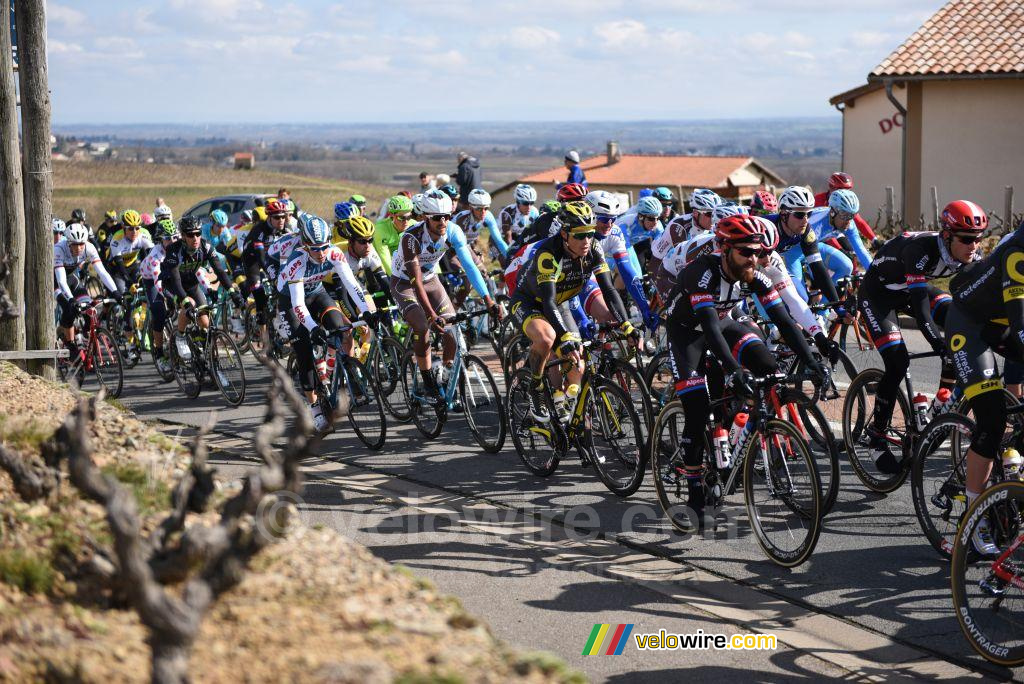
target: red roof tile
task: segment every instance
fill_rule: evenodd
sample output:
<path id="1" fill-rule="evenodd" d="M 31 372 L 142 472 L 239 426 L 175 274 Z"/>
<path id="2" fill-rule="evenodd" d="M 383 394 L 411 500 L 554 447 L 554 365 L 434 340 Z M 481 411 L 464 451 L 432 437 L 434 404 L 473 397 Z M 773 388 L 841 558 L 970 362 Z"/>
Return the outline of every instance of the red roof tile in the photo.
<path id="1" fill-rule="evenodd" d="M 617 164 L 607 165 L 607 155 L 598 155 L 581 160 L 581 165 L 585 172 L 588 183 L 608 185 L 663 186 L 672 187 L 676 186 L 717 188 L 725 186 L 730 175 L 755 161 L 750 157 L 730 157 L 623 154 Z M 565 181 L 567 172 L 563 165 L 533 174 L 519 180 L 527 183 L 542 184 Z M 776 175 L 762 167 L 764 173 Z"/>
<path id="2" fill-rule="evenodd" d="M 919 29 L 872 71 L 868 79 L 889 76 L 925 77 L 931 75 L 1007 74 L 1024 72 L 1024 57 L 1020 54 L 1024 41 L 1024 3 L 1020 0 L 951 0 L 931 17 Z"/>

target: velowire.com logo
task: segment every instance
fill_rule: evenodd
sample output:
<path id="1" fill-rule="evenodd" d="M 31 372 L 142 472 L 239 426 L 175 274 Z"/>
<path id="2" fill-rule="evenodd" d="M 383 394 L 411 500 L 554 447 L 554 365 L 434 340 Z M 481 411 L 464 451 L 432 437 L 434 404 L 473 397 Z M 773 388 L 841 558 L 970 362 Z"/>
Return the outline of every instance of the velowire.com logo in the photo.
<path id="1" fill-rule="evenodd" d="M 602 623 L 594 625 L 581 655 L 620 655 L 629 638 L 635 624 L 620 624 L 614 625 Z M 607 648 L 603 648 L 607 640 Z"/>

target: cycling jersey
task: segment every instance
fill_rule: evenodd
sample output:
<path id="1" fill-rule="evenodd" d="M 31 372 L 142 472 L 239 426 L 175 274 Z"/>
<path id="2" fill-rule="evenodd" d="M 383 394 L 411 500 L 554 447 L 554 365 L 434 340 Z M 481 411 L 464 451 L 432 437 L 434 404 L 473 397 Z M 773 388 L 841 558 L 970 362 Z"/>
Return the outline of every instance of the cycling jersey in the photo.
<path id="1" fill-rule="evenodd" d="M 678 216 L 666 225 L 665 229 L 652 241 L 651 250 L 652 259 L 660 261 L 664 260 L 667 253 L 674 247 L 696 236 L 701 230 L 692 221 L 692 215 L 688 214 Z"/>
<path id="2" fill-rule="evenodd" d="M 858 213 L 854 216 L 853 220 L 861 236 L 866 240 L 874 240 L 876 236 L 870 225 Z M 815 194 L 815 207 L 827 207 L 829 198 L 831 191 Z"/>
<path id="3" fill-rule="evenodd" d="M 990 255 L 962 270 L 950 281 L 950 288 L 954 303 L 966 313 L 968 317 L 978 322 L 995 321 L 1010 325 L 1022 345 L 1024 345 L 1024 268 L 1024 223 L 1010 237 L 999 243 Z"/>
<path id="4" fill-rule="evenodd" d="M 852 250 L 863 268 L 867 269 L 870 265 L 872 258 L 863 245 L 856 229 L 854 221 L 850 220 L 845 228 L 836 228 L 830 221 L 830 209 L 826 208 L 813 209 L 809 218 L 809 229 L 815 232 L 820 242 L 832 238 L 836 238 L 841 235 L 847 239 Z M 852 261 L 848 272 L 852 273 Z"/>
<path id="5" fill-rule="evenodd" d="M 230 228 L 230 233 L 224 244 L 224 252 L 235 258 L 240 259 L 245 245 L 245 241 L 249 233 L 253 226 L 253 223 L 240 223 Z"/>
<path id="6" fill-rule="evenodd" d="M 555 213 L 545 213 L 537 218 L 530 226 L 514 237 L 512 243 L 513 249 L 520 246 L 540 241 L 549 237 L 556 235 L 561 229 L 561 224 Z"/>
<path id="7" fill-rule="evenodd" d="M 461 227 L 449 220 L 445 235 L 436 242 L 430 237 L 426 222 L 421 222 L 407 229 L 401 236 L 398 249 L 392 256 L 392 275 L 404 281 L 412 281 L 412 275 L 408 268 L 413 259 L 418 259 L 423 281 L 427 282 L 436 278 L 435 268 L 450 247 L 454 250 L 471 284 L 481 297 L 486 299 L 489 295 L 486 283 L 476 265 Z"/>
<path id="8" fill-rule="evenodd" d="M 90 243 L 86 242 L 82 251 L 78 256 L 73 256 L 69 243 L 63 238 L 54 245 L 54 268 L 56 283 L 62 294 L 69 298 L 73 296 L 67 280 L 69 274 L 75 275 L 78 280 L 84 280 L 85 269 L 91 265 L 104 286 L 111 292 L 115 292 L 117 288 L 113 279 L 101 261 L 96 247 Z"/>
<path id="9" fill-rule="evenodd" d="M 482 231 L 485 227 L 489 235 L 492 248 L 503 257 L 507 255 L 509 247 L 501 235 L 494 217 L 490 210 L 486 210 L 481 220 L 475 220 L 471 209 L 466 209 L 455 214 L 451 220 L 461 227 L 470 246 L 474 246 Z"/>
<path id="10" fill-rule="evenodd" d="M 499 220 L 502 232 L 505 234 L 510 234 L 514 240 L 535 221 L 539 218 L 539 211 L 532 205 L 529 211 L 526 215 L 520 214 L 517 203 L 512 203 L 502 208 L 499 214 Z"/>
<path id="11" fill-rule="evenodd" d="M 392 255 L 398 248 L 401 232 L 397 230 L 391 217 L 386 217 L 376 222 L 373 240 L 373 246 L 377 253 L 380 257 L 386 273 L 390 276 L 392 273 Z"/>
<path id="12" fill-rule="evenodd" d="M 275 239 L 266 249 L 266 262 L 265 267 L 270 277 L 276 279 L 289 258 L 292 254 L 300 245 L 301 237 L 299 233 L 289 233 Z"/>
<path id="13" fill-rule="evenodd" d="M 615 266 L 625 287 L 636 304 L 643 317 L 645 325 L 652 329 L 657 325 L 657 318 L 652 316 L 642 282 L 640 265 L 632 246 L 628 244 L 620 226 L 614 225 L 603 236 L 599 230 L 596 235 L 609 267 Z"/>
<path id="14" fill-rule="evenodd" d="M 777 225 L 779 237 L 779 242 L 775 251 L 782 256 L 795 286 L 802 297 L 807 300 L 807 293 L 803 283 L 803 266 L 806 262 L 813 283 L 830 302 L 838 300 L 838 296 L 834 284 L 822 259 L 822 251 L 816 233 L 808 227 L 799 235 L 790 235 L 783 225 L 779 214 L 770 214 L 763 217 Z M 830 253 L 837 251 L 829 247 Z"/>
<path id="15" fill-rule="evenodd" d="M 717 251 L 699 257 L 683 268 L 670 294 L 665 314 L 676 324 L 691 327 L 702 324 L 697 313 L 703 309 L 713 308 L 719 319 L 725 318 L 737 304 L 741 303 L 749 293 L 755 296 L 766 309 L 782 302 L 778 293 L 773 287 L 770 278 L 760 271 L 755 271 L 754 278 L 747 286 L 728 280 L 722 269 L 722 257 Z"/>
<path id="16" fill-rule="evenodd" d="M 311 316 L 306 304 L 306 299 L 324 290 L 324 280 L 332 275 L 340 281 L 351 300 L 357 307 L 360 313 L 369 310 L 364 292 L 354 275 L 340 249 L 333 246 L 326 250 L 326 257 L 322 263 L 317 263 L 304 248 L 295 249 L 288 258 L 287 262 L 278 278 L 278 290 L 283 292 L 287 290 L 291 303 L 291 309 L 298 321 L 309 331 L 317 327 L 318 321 Z"/>
<path id="17" fill-rule="evenodd" d="M 657 239 L 662 233 L 664 229 L 660 221 L 657 221 L 654 228 L 650 230 L 645 229 L 638 213 L 632 223 L 623 225 L 623 231 L 629 240 L 629 242 L 634 248 L 641 243 Z"/>
<path id="18" fill-rule="evenodd" d="M 247 234 L 242 252 L 243 259 L 248 263 L 257 262 L 262 263 L 265 259 L 265 250 L 279 235 L 274 227 L 270 225 L 268 221 L 261 221 L 254 224 Z"/>
<path id="19" fill-rule="evenodd" d="M 154 246 L 144 258 L 140 267 L 140 274 L 141 278 L 147 280 L 156 281 L 160 278 L 161 265 L 165 256 L 165 251 L 164 244 L 161 242 Z"/>
<path id="20" fill-rule="evenodd" d="M 231 281 L 213 250 L 208 243 L 200 239 L 197 249 L 190 252 L 183 241 L 176 241 L 167 249 L 160 271 L 160 277 L 165 291 L 182 299 L 193 294 L 200 286 L 200 269 L 206 267 L 211 268 L 222 285 L 227 288 L 231 288 Z"/>
<path id="21" fill-rule="evenodd" d="M 154 244 L 148 231 L 144 229 L 139 229 L 134 239 L 128 239 L 121 230 L 114 234 L 110 243 L 110 261 L 120 258 L 125 268 L 130 268 L 149 250 L 153 248 Z"/>

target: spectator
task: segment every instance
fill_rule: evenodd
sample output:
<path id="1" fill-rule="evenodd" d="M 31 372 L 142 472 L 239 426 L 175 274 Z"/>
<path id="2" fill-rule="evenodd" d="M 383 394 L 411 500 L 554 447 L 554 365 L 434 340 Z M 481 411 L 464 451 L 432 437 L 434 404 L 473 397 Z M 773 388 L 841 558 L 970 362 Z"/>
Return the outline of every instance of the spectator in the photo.
<path id="1" fill-rule="evenodd" d="M 435 187 L 440 188 L 450 183 L 451 181 L 450 175 L 444 173 L 440 173 L 435 176 Z"/>
<path id="2" fill-rule="evenodd" d="M 278 199 L 282 200 L 282 201 L 290 199 L 290 191 L 286 188 L 283 187 L 278 190 L 277 195 Z"/>
<path id="3" fill-rule="evenodd" d="M 580 158 L 579 153 L 575 150 L 569 150 L 565 156 L 564 162 L 565 168 L 569 171 L 566 184 L 575 183 L 580 183 L 586 187 L 587 183 L 585 175 L 580 165 Z"/>
<path id="4" fill-rule="evenodd" d="M 458 167 L 456 177 L 456 184 L 458 188 L 460 200 L 459 199 L 458 210 L 469 209 L 468 199 L 469 193 L 474 189 L 482 187 L 482 174 L 478 160 L 464 152 L 458 153 Z"/>
<path id="5" fill-rule="evenodd" d="M 424 171 L 419 174 L 420 184 L 420 192 L 424 193 L 437 187 L 434 178 Z"/>

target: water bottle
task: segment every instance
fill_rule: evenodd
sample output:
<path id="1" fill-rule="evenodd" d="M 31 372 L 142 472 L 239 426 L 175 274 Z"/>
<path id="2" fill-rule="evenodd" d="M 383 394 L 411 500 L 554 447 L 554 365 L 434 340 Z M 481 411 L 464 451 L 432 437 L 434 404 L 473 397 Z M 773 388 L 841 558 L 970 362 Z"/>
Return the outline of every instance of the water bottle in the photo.
<path id="1" fill-rule="evenodd" d="M 913 398 L 913 410 L 917 420 L 918 429 L 924 429 L 929 419 L 930 408 L 928 399 L 925 395 L 918 393 Z"/>
<path id="2" fill-rule="evenodd" d="M 713 438 L 712 443 L 718 469 L 724 469 L 730 467 L 731 463 L 731 457 L 728 434 L 724 428 L 718 425 L 713 432 Z"/>
<path id="3" fill-rule="evenodd" d="M 1018 451 L 1012 447 L 1007 447 L 1002 454 L 1002 459 L 1004 480 L 1020 480 L 1022 465 L 1024 465 L 1024 459 Z"/>
<path id="4" fill-rule="evenodd" d="M 741 412 L 736 415 L 730 434 L 730 441 L 732 445 L 732 462 L 737 461 L 745 451 L 751 434 L 750 428 L 748 426 L 749 414 Z"/>
<path id="5" fill-rule="evenodd" d="M 929 416 L 933 418 L 947 411 L 951 405 L 952 391 L 947 388 L 940 388 L 932 401 Z"/>

